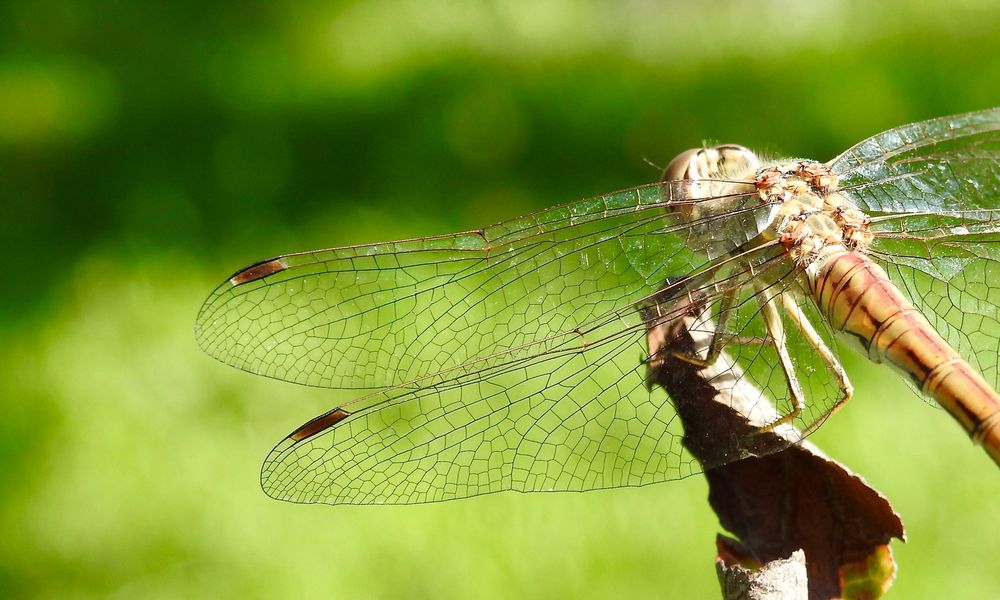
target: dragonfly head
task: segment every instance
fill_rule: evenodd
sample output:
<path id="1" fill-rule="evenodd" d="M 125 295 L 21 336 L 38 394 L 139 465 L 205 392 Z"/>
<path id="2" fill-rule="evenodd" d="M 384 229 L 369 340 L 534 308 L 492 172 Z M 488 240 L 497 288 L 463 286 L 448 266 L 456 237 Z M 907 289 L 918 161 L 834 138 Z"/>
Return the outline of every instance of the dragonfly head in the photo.
<path id="1" fill-rule="evenodd" d="M 770 225 L 774 211 L 766 206 L 764 211 L 756 193 L 755 176 L 761 165 L 760 160 L 750 149 L 734 144 L 723 144 L 715 146 L 691 149 L 677 156 L 665 169 L 662 180 L 668 184 L 666 195 L 671 199 L 665 209 L 668 214 L 686 224 L 692 244 L 710 258 L 716 258 L 729 252 Z M 727 227 L 720 227 L 720 223 L 727 223 Z"/>
<path id="2" fill-rule="evenodd" d="M 736 181 L 753 181 L 755 174 L 761 165 L 759 158 L 750 150 L 742 146 L 734 144 L 722 144 L 717 146 L 691 149 L 677 156 L 664 170 L 662 180 L 689 180 L 696 181 L 710 179 Z"/>

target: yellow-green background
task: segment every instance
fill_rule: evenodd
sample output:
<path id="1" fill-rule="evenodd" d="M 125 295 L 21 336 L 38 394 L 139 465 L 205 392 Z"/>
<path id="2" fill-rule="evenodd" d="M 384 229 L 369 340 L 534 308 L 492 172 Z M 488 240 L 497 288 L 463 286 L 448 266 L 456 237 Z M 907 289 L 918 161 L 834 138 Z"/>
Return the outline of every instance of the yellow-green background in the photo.
<path id="1" fill-rule="evenodd" d="M 0 382 L 0 596 L 451 598 L 716 598 L 713 561 L 716 525 L 701 477 L 644 488 L 577 494 L 505 494 L 413 508 L 298 506 L 270 501 L 257 487 L 258 464 L 275 440 L 345 396 L 267 380 L 230 369 L 200 354 L 191 327 L 199 304 L 217 282 L 246 263 L 282 252 L 471 228 L 559 202 L 652 180 L 675 153 L 706 140 L 732 141 L 776 152 L 826 159 L 865 136 L 906 122 L 1000 104 L 1000 6 L 994 2 L 735 2 L 489 2 L 425 0 L 328 3 L 15 0 L 0 5 Z M 1000 589 L 1000 473 L 945 415 L 915 398 L 887 372 L 850 360 L 858 395 L 813 438 L 884 492 L 904 518 L 910 542 L 892 544 L 901 570 L 891 598 L 996 597 Z"/>

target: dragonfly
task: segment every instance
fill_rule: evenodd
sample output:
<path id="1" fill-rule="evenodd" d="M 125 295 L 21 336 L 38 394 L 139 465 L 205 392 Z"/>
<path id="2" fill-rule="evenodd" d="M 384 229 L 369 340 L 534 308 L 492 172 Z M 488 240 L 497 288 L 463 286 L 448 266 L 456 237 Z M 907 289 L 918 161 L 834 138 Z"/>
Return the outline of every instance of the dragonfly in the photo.
<path id="1" fill-rule="evenodd" d="M 1000 108 L 907 124 L 864 140 L 828 162 L 763 157 L 733 143 L 693 149 L 675 158 L 660 181 L 557 206 L 482 229 L 455 234 L 288 254 L 252 264 L 223 281 L 202 304 L 195 326 L 196 341 L 211 357 L 248 372 L 307 386 L 359 390 L 357 397 L 297 427 L 270 451 L 261 470 L 261 487 L 273 498 L 299 503 L 404 504 L 440 501 L 503 491 L 573 491 L 643 485 L 679 479 L 745 456 L 781 450 L 781 443 L 764 449 L 750 438 L 786 427 L 808 435 L 851 398 L 854 389 L 840 361 L 837 340 L 898 371 L 917 392 L 941 406 L 1000 464 L 1000 171 Z M 704 352 L 671 357 L 705 369 L 730 361 L 740 380 L 757 386 L 774 404 L 773 418 L 726 442 L 734 448 L 705 465 L 688 451 L 674 398 L 650 380 L 650 370 L 667 362 L 648 343 L 648 332 L 688 316 L 694 301 L 713 324 Z"/>

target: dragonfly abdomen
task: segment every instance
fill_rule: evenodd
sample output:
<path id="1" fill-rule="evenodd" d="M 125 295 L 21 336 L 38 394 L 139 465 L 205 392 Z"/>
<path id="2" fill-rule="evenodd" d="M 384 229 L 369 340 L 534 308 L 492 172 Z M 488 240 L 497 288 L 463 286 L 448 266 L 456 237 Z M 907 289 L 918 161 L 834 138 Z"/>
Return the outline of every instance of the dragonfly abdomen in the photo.
<path id="1" fill-rule="evenodd" d="M 835 330 L 848 336 L 860 344 L 872 361 L 892 365 L 914 381 L 921 391 L 934 399 L 952 415 L 977 443 L 982 443 L 995 462 L 1000 463 L 1000 397 L 990 384 L 934 329 L 925 316 L 908 301 L 882 268 L 864 254 L 841 248 L 828 253 L 822 266 L 810 281 L 813 293 L 821 310 Z"/>

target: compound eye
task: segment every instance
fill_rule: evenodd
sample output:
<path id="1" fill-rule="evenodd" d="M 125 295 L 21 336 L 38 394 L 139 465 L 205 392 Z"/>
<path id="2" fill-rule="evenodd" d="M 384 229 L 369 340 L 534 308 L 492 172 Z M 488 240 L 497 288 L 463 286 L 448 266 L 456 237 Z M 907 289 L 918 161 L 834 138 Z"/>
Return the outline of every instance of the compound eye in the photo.
<path id="1" fill-rule="evenodd" d="M 741 178 L 751 178 L 760 167 L 760 160 L 752 151 L 740 145 L 732 144 L 723 144 L 714 147 L 716 161 L 713 167 L 713 171 L 718 177 Z"/>
<path id="2" fill-rule="evenodd" d="M 695 160 L 698 154 L 704 150 L 701 148 L 693 148 L 682 153 L 672 160 L 664 170 L 661 180 L 668 181 L 692 179 L 695 172 L 694 166 Z"/>
<path id="3" fill-rule="evenodd" d="M 714 147 L 713 149 L 718 152 L 721 162 L 735 161 L 746 162 L 749 160 L 757 161 L 756 155 L 750 150 L 743 146 L 735 144 L 722 144 Z"/>

